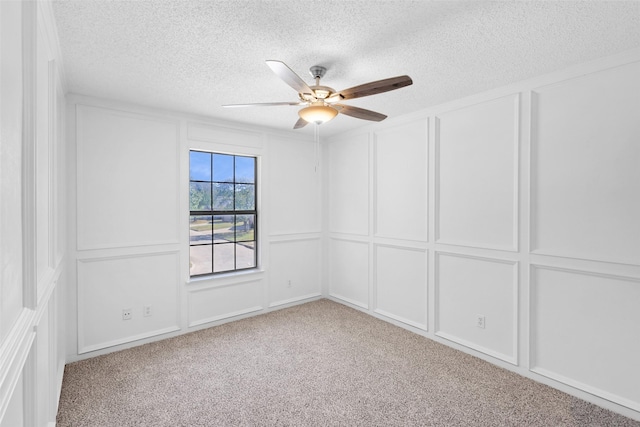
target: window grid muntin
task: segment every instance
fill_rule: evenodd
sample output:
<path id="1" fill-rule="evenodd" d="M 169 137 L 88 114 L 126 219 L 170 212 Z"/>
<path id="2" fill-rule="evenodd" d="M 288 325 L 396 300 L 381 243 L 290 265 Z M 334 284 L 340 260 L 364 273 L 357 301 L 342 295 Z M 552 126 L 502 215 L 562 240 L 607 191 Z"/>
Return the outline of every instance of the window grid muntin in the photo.
<path id="1" fill-rule="evenodd" d="M 219 274 L 238 271 L 253 269 L 257 268 L 257 247 L 258 225 L 257 200 L 257 158 L 250 156 L 235 155 L 195 150 L 190 150 L 190 153 L 194 152 L 210 154 L 210 161 L 211 181 L 201 180 L 192 180 L 190 175 L 190 183 L 201 183 L 210 184 L 210 194 L 209 195 L 211 203 L 211 210 L 190 210 L 190 217 L 197 216 L 212 216 L 211 243 L 192 244 L 190 238 L 190 248 L 193 246 L 212 246 L 211 254 L 210 273 L 190 274 L 190 277 L 194 277 Z M 234 210 L 214 210 L 213 189 L 213 183 L 229 184 L 233 184 L 233 204 Z M 214 181 L 213 161 L 216 154 L 220 155 L 231 156 L 233 159 L 233 177 L 234 181 Z M 214 216 L 233 216 L 233 241 L 221 242 L 216 243 L 214 233 L 215 227 Z M 233 245 L 233 269 L 218 271 L 214 271 L 215 263 L 215 245 Z M 242 185 L 253 185 L 253 210 L 235 210 L 236 202 L 236 193 L 235 189 L 237 184 Z M 236 157 L 249 158 L 253 160 L 253 183 L 241 182 L 236 182 Z M 254 235 L 252 240 L 245 240 L 238 242 L 236 224 L 237 217 L 243 215 L 253 215 L 254 219 L 253 228 Z M 253 243 L 253 266 L 241 268 L 238 268 L 237 251 L 237 245 L 244 243 Z"/>

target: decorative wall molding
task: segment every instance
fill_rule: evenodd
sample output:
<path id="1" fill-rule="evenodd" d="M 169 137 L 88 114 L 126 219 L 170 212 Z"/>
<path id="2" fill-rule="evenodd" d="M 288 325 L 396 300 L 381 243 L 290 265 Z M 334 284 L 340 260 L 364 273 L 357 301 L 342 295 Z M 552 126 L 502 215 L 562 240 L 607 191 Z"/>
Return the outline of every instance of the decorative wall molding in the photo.
<path id="1" fill-rule="evenodd" d="M 160 251 L 137 253 L 126 253 L 106 255 L 101 256 L 79 257 L 76 259 L 77 263 L 87 263 L 98 262 L 108 260 L 131 259 L 165 255 L 176 255 L 181 252 L 178 250 L 158 250 Z"/>
<path id="2" fill-rule="evenodd" d="M 373 236 L 376 238 L 401 240 L 422 243 L 427 243 L 429 240 L 429 207 L 430 190 L 429 167 L 430 161 L 429 157 L 430 135 L 429 121 L 427 117 L 421 117 L 410 121 L 402 121 L 372 132 L 373 144 L 373 167 L 369 168 L 373 170 L 372 198 L 373 204 Z M 424 141 L 422 141 L 424 147 L 424 174 L 423 178 L 424 192 L 424 205 L 422 206 L 424 213 L 424 235 L 413 238 L 407 236 L 386 234 L 379 231 L 380 226 L 379 221 L 379 197 L 378 193 L 379 185 L 378 181 L 379 171 L 378 164 L 380 156 L 379 140 L 381 134 L 395 130 L 400 130 L 409 125 L 417 125 L 424 126 Z M 410 151 L 403 154 L 411 155 Z M 401 209 L 404 211 L 411 209 Z"/>
<path id="3" fill-rule="evenodd" d="M 82 142 L 85 138 L 82 130 L 85 123 L 79 117 L 85 112 L 98 112 L 112 116 L 144 122 L 158 123 L 172 126 L 175 131 L 175 183 L 182 182 L 180 178 L 180 132 L 179 121 L 175 119 L 111 108 L 79 103 L 76 107 L 75 129 L 76 133 L 76 171 L 75 175 L 76 207 L 77 211 L 75 228 L 78 230 L 82 221 L 86 219 L 86 215 L 83 211 L 84 194 L 80 183 L 85 182 L 84 172 L 84 152 L 86 148 Z M 123 244 L 113 243 L 100 244 L 85 242 L 81 233 L 76 232 L 76 251 L 107 249 L 119 249 L 143 246 L 174 244 L 180 244 L 179 233 L 176 231 L 175 237 L 150 240 L 134 241 Z M 174 205 L 174 215 L 178 223 L 181 212 L 181 205 L 178 191 Z M 178 229 L 178 224 L 176 224 L 176 230 Z"/>
<path id="4" fill-rule="evenodd" d="M 23 70 L 23 103 L 22 154 L 22 174 L 21 178 L 22 192 L 22 234 L 24 306 L 31 309 L 35 309 L 37 305 L 37 268 L 36 261 L 37 257 L 36 214 L 37 202 L 36 197 L 37 193 L 36 186 L 37 177 L 36 150 L 37 71 L 37 4 L 30 2 L 22 2 Z"/>
<path id="5" fill-rule="evenodd" d="M 341 300 L 351 305 L 359 307 L 364 309 L 368 309 L 369 308 L 368 304 L 360 302 L 333 292 L 329 292 L 330 296 L 339 300 Z"/>
<path id="6" fill-rule="evenodd" d="M 367 235 L 351 234 L 341 233 L 337 233 L 331 232 L 333 233 L 329 233 L 329 238 L 330 240 L 350 242 L 357 243 L 370 243 L 370 239 Z"/>
<path id="7" fill-rule="evenodd" d="M 191 141 L 199 141 L 211 143 L 229 145 L 232 141 L 234 146 L 245 146 L 255 148 L 263 148 L 264 144 L 264 135 L 260 132 L 248 131 L 230 127 L 193 122 L 187 122 L 187 139 Z"/>
<path id="8" fill-rule="evenodd" d="M 418 251 L 425 252 L 432 246 L 427 242 L 422 242 L 411 240 L 394 239 L 381 237 L 374 237 L 373 242 L 374 246 L 380 246 L 401 249 L 414 250 Z"/>
<path id="9" fill-rule="evenodd" d="M 519 289 L 520 285 L 519 272 L 519 262 L 504 258 L 497 258 L 485 256 L 479 256 L 463 254 L 453 252 L 435 251 L 434 276 L 435 278 L 434 283 L 435 299 L 434 303 L 435 319 L 434 331 L 435 335 L 454 342 L 517 366 L 519 363 L 518 351 L 519 339 Z M 511 338 L 512 342 L 512 355 L 504 354 L 469 341 L 446 332 L 441 331 L 439 318 L 441 313 L 439 298 L 440 279 L 439 275 L 440 263 L 439 259 L 443 256 L 471 259 L 486 262 L 504 264 L 512 266 L 512 290 L 513 294 L 512 303 L 512 307 L 513 313 L 512 322 L 513 333 Z"/>
<path id="10" fill-rule="evenodd" d="M 193 277 L 186 281 L 186 285 L 188 285 L 187 292 L 194 292 L 211 288 L 230 286 L 236 285 L 263 279 L 266 271 L 258 268 L 257 269 L 253 269 L 229 273 L 224 273 L 213 275 Z"/>
<path id="11" fill-rule="evenodd" d="M 529 244 L 528 251 L 532 254 L 588 261 L 593 261 L 625 265 L 640 266 L 640 257 L 622 257 L 612 256 L 608 253 L 590 253 L 584 246 L 571 250 L 557 250 L 549 248 L 541 248 L 539 240 L 540 232 L 539 216 L 536 210 L 540 196 L 540 189 L 538 185 L 538 178 L 540 174 L 540 161 L 538 150 L 541 143 L 540 136 L 541 121 L 540 116 L 540 100 L 544 91 L 560 88 L 575 83 L 612 71 L 619 71 L 625 67 L 638 66 L 640 61 L 636 60 L 620 63 L 610 63 L 604 67 L 577 74 L 568 75 L 556 80 L 541 82 L 530 89 L 531 126 L 529 132 L 530 143 L 529 164 L 530 200 Z M 600 93 L 594 90 L 593 94 Z M 615 111 L 610 113 L 614 115 Z"/>
<path id="12" fill-rule="evenodd" d="M 259 282 L 263 279 L 259 278 L 258 279 L 252 278 L 248 278 L 242 275 L 228 275 L 226 278 L 230 280 L 223 280 L 225 281 L 215 280 L 218 278 L 214 275 L 208 278 L 202 280 L 204 283 L 197 287 L 191 287 L 186 290 L 190 294 L 194 294 L 199 292 L 222 288 L 226 287 L 230 287 Z"/>
<path id="13" fill-rule="evenodd" d="M 429 251 L 425 248 L 421 248 L 384 243 L 373 243 L 373 312 L 420 329 L 426 331 L 428 330 L 428 308 L 429 304 L 428 275 L 428 261 Z M 423 255 L 424 259 L 423 265 L 424 281 L 421 285 L 424 286 L 424 322 L 419 322 L 398 314 L 395 314 L 380 308 L 378 290 L 379 286 L 378 281 L 378 268 L 380 263 L 378 260 L 378 248 L 388 248 L 396 250 L 415 252 Z"/>
<path id="14" fill-rule="evenodd" d="M 355 240 L 331 237 L 329 240 L 329 254 L 334 247 L 332 247 L 332 243 L 340 242 L 357 245 L 361 246 L 366 253 L 366 263 L 365 267 L 367 274 L 366 279 L 362 281 L 363 289 L 366 285 L 366 295 L 362 299 L 365 301 L 358 301 L 354 298 L 345 296 L 339 291 L 336 292 L 336 285 L 334 282 L 334 266 L 332 262 L 333 260 L 330 255 L 328 282 L 328 295 L 333 296 L 354 305 L 364 308 L 369 308 L 369 300 L 371 296 L 369 270 L 370 272 L 371 263 L 370 256 L 371 258 L 370 248 L 371 244 L 367 241 Z M 354 264 L 348 264 L 351 266 Z"/>
<path id="15" fill-rule="evenodd" d="M 454 108 L 439 111 L 433 118 L 434 123 L 435 169 L 435 202 L 434 211 L 435 233 L 434 239 L 435 243 L 484 249 L 491 249 L 512 252 L 519 252 L 519 197 L 520 175 L 520 149 L 521 141 L 520 136 L 521 128 L 520 117 L 521 111 L 520 106 L 521 94 L 517 92 L 491 98 L 464 105 L 458 105 Z M 513 170 L 513 180 L 512 228 L 511 232 L 512 240 L 510 245 L 481 244 L 477 242 L 441 238 L 440 221 L 441 216 L 440 207 L 440 197 L 441 191 L 440 187 L 441 155 L 441 115 L 509 98 L 513 104 L 513 125 L 514 129 L 513 138 L 514 155 L 512 160 Z"/>
<path id="16" fill-rule="evenodd" d="M 582 382 L 545 368 L 538 365 L 536 358 L 538 346 L 539 334 L 536 327 L 536 320 L 539 310 L 536 297 L 538 283 L 536 279 L 536 271 L 543 270 L 559 272 L 631 283 L 640 288 L 640 277 L 636 277 L 605 273 L 594 270 L 587 270 L 561 267 L 537 263 L 531 263 L 529 271 L 529 333 L 530 337 L 529 350 L 529 361 L 530 359 L 529 371 L 571 386 L 575 388 L 624 406 L 636 411 L 640 411 L 640 402 L 631 400 L 594 386 Z"/>
<path id="17" fill-rule="evenodd" d="M 107 348 L 140 340 L 152 337 L 172 333 L 180 330 L 179 326 L 170 327 L 154 330 L 120 339 L 110 341 L 94 345 L 83 346 L 79 347 L 78 352 L 79 356 L 81 354 L 90 353 L 90 352 Z"/>
<path id="18" fill-rule="evenodd" d="M 368 237 L 370 232 L 370 218 L 372 165 L 370 161 L 371 149 L 371 135 L 367 133 L 348 139 L 331 140 L 327 146 L 328 166 L 328 172 L 324 175 L 328 177 L 327 193 L 327 211 L 333 213 L 336 209 L 340 209 L 340 215 L 329 215 L 327 231 L 332 234 L 356 235 Z M 366 186 L 366 191 L 348 194 L 349 198 L 340 193 L 344 187 L 344 182 L 335 185 L 336 180 L 341 178 L 349 182 L 351 186 L 361 184 Z M 356 215 L 361 215 L 357 218 L 353 215 L 340 223 L 331 220 L 336 216 L 350 215 L 357 210 Z M 366 194 L 355 203 L 353 202 L 355 195 L 362 193 Z M 352 161 L 347 165 L 343 164 L 350 155 Z M 332 169 L 334 162 L 343 168 Z M 360 167 L 359 175 L 355 173 L 355 167 Z M 356 184 L 354 176 L 359 179 Z M 340 150 L 337 156 L 333 153 Z M 339 162 L 344 162 L 341 166 Z M 335 176 L 341 174 L 345 176 Z M 342 197 L 342 199 L 333 199 Z"/>
<path id="19" fill-rule="evenodd" d="M 180 330 L 180 304 L 176 304 L 175 316 L 173 325 L 147 330 L 137 334 L 129 335 L 116 339 L 106 341 L 91 345 L 85 343 L 85 327 L 88 323 L 84 317 L 86 308 L 82 308 L 86 290 L 85 286 L 77 285 L 77 292 L 78 305 L 77 318 L 77 334 L 78 354 L 82 354 L 118 345 Z M 152 253 L 134 254 L 126 254 L 80 259 L 76 259 L 76 275 L 79 284 L 81 281 L 81 269 L 83 265 L 95 264 L 107 261 L 114 261 L 140 259 L 147 259 L 162 256 L 173 256 L 176 262 L 174 279 L 175 287 L 174 294 L 176 303 L 181 300 L 181 293 L 178 285 L 180 272 L 179 259 L 180 261 L 180 250 L 179 250 Z"/>
<path id="20" fill-rule="evenodd" d="M 322 240 L 321 232 L 290 233 L 274 234 L 269 235 L 269 244 L 275 244 L 293 242 L 299 241 L 316 240 Z"/>
<path id="21" fill-rule="evenodd" d="M 214 316 L 194 321 L 191 321 L 188 325 L 189 328 L 191 328 L 210 323 L 213 323 L 221 320 L 228 319 L 263 310 L 263 306 L 255 306 L 244 309 L 228 313 L 222 315 Z"/>
<path id="22" fill-rule="evenodd" d="M 9 334 L 4 340 L 0 348 L 0 359 L 2 362 L 0 365 L 0 420 L 2 420 L 13 396 L 14 391 L 22 374 L 32 347 L 36 335 L 34 321 L 35 312 L 24 307 Z"/>
<path id="23" fill-rule="evenodd" d="M 245 307 L 238 308 L 218 314 L 195 319 L 194 309 L 193 304 L 197 294 L 209 293 L 227 289 L 233 289 L 243 285 L 252 285 L 257 288 L 256 295 L 262 296 L 264 284 L 262 280 L 244 280 L 244 281 L 209 287 L 192 290 L 188 292 L 187 302 L 188 308 L 188 327 L 191 328 L 202 325 L 247 314 L 264 310 L 264 306 L 260 304 L 256 304 L 250 301 Z"/>
<path id="24" fill-rule="evenodd" d="M 570 386 L 580 390 L 602 398 L 612 402 L 640 412 L 640 403 L 622 397 L 606 391 L 575 380 L 544 369 L 538 367 L 534 367 L 529 370 L 534 373 Z"/>
<path id="25" fill-rule="evenodd" d="M 377 308 L 373 308 L 373 312 L 383 316 L 414 327 L 421 330 L 427 331 L 428 327 L 427 323 L 422 323 L 416 322 L 401 316 L 399 316 Z"/>
<path id="26" fill-rule="evenodd" d="M 313 293 L 311 294 L 310 294 L 298 297 L 291 298 L 286 300 L 276 301 L 269 304 L 269 308 L 272 308 L 286 305 L 307 300 L 316 299 L 320 298 L 322 296 L 321 293 Z"/>

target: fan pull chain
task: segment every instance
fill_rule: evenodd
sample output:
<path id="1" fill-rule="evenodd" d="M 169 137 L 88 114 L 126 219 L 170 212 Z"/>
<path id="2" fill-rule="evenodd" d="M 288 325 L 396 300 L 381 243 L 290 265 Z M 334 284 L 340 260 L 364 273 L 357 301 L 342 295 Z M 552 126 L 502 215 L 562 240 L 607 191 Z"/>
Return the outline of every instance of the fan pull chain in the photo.
<path id="1" fill-rule="evenodd" d="M 314 129 L 314 137 L 315 145 L 314 150 L 315 164 L 314 169 L 317 174 L 320 162 L 319 156 L 320 154 L 319 128 L 319 124 L 316 123 Z"/>

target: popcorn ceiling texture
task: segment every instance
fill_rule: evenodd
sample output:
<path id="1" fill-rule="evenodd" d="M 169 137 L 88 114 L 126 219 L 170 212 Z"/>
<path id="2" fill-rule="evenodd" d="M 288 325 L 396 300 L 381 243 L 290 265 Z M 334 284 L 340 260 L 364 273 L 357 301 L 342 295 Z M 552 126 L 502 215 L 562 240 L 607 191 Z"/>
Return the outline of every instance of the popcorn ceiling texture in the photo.
<path id="1" fill-rule="evenodd" d="M 406 74 L 412 77 L 415 85 L 395 91 L 347 102 L 351 105 L 371 109 L 393 117 L 594 59 L 640 47 L 640 1 L 515 1 L 420 1 L 332 0 L 212 1 L 176 0 L 154 1 L 115 1 L 59 0 L 53 2 L 69 92 L 78 93 L 282 129 L 291 129 L 297 118 L 296 106 L 223 110 L 222 104 L 297 100 L 295 92 L 273 74 L 263 61 L 270 59 L 282 60 L 311 84 L 308 68 L 317 64 L 329 68 L 322 83 L 338 90 L 375 80 Z M 321 128 L 324 137 L 362 126 L 366 122 L 342 115 Z M 297 132 L 311 133 L 313 129 L 306 128 Z"/>

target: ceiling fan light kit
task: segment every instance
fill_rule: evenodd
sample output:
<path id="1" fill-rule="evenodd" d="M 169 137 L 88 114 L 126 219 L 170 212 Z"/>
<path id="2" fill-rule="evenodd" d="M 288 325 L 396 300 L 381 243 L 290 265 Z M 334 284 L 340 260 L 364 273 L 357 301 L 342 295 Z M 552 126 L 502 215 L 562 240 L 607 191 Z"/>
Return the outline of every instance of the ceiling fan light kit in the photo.
<path id="1" fill-rule="evenodd" d="M 312 123 L 321 124 L 331 120 L 338 114 L 338 110 L 330 106 L 326 105 L 320 101 L 321 102 L 316 102 L 309 106 L 302 109 L 298 112 L 299 116 L 308 123 Z"/>
<path id="2" fill-rule="evenodd" d="M 277 76 L 298 92 L 299 101 L 250 104 L 242 104 L 224 105 L 224 107 L 272 106 L 285 105 L 307 105 L 298 112 L 300 119 L 294 124 L 294 129 L 299 129 L 310 123 L 322 124 L 333 119 L 339 113 L 347 115 L 355 118 L 373 121 L 383 121 L 387 116 L 373 111 L 337 103 L 343 100 L 363 97 L 385 92 L 407 86 L 413 83 L 410 77 L 405 75 L 372 82 L 350 88 L 337 92 L 332 88 L 320 85 L 320 80 L 327 71 L 325 67 L 315 65 L 310 68 L 310 73 L 315 80 L 315 85 L 308 86 L 297 74 L 281 61 L 267 60 L 267 64 Z"/>

